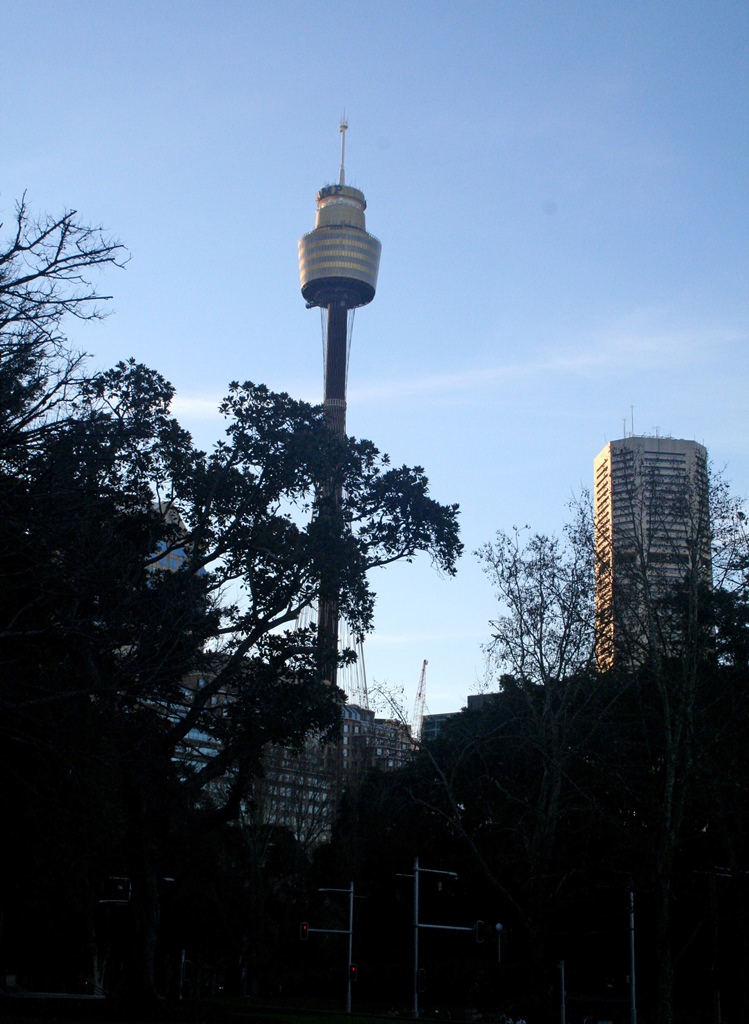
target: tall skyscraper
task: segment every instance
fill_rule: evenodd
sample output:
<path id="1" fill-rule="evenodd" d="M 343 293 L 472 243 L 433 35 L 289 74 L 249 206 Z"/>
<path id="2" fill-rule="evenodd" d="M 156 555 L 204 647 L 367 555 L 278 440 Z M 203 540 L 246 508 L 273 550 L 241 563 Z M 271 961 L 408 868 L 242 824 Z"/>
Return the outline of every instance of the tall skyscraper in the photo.
<path id="1" fill-rule="evenodd" d="M 666 599 L 686 579 L 709 581 L 711 572 L 709 507 L 706 448 L 696 442 L 662 437 L 632 436 L 608 443 L 594 460 L 594 508 L 596 571 L 597 660 L 600 668 L 608 668 L 621 659 L 633 665 L 642 664 L 653 650 L 674 654 L 678 640 Z"/>
<path id="2" fill-rule="evenodd" d="M 325 186 L 318 191 L 315 228 L 299 240 L 298 247 L 301 292 L 309 307 L 320 307 L 323 311 L 324 374 L 324 413 L 331 430 L 342 437 L 346 431 L 346 396 L 348 365 L 354 310 L 371 302 L 375 295 L 382 243 L 366 231 L 365 220 L 366 201 L 363 192 L 345 184 L 345 141 L 348 125 L 345 119 L 340 123 L 341 143 L 341 159 L 338 183 Z M 318 628 L 321 644 L 331 650 L 337 649 L 339 628 L 338 583 L 332 573 L 321 579 L 318 617 Z M 326 673 L 335 684 L 337 672 L 336 660 L 330 660 Z M 339 490 L 330 494 L 336 504 L 340 504 L 341 494 Z"/>

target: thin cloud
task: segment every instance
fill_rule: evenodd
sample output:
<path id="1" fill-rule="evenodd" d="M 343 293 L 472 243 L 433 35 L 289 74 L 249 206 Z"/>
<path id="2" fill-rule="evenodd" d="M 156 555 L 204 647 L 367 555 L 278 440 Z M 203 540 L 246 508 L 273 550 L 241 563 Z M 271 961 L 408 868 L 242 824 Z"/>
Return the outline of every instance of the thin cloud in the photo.
<path id="1" fill-rule="evenodd" d="M 186 396 L 177 394 L 172 403 L 172 410 L 175 416 L 189 418 L 195 420 L 211 420 L 222 421 L 223 417 L 218 409 L 222 396 L 213 394 L 204 396 L 196 395 L 190 395 Z"/>
<path id="2" fill-rule="evenodd" d="M 743 339 L 736 331 L 686 331 L 654 332 L 640 331 L 621 325 L 590 339 L 583 347 L 562 349 L 551 352 L 546 349 L 530 360 L 447 373 L 380 381 L 365 387 L 357 387 L 349 389 L 349 400 L 362 403 L 409 397 L 447 395 L 454 399 L 459 392 L 470 392 L 474 398 L 478 391 L 496 388 L 497 384 L 543 376 L 565 374 L 576 376 L 630 369 L 646 360 L 650 368 L 673 367 L 676 358 L 683 362 L 686 358 L 714 357 L 716 346 L 736 344 Z"/>
<path id="3" fill-rule="evenodd" d="M 643 326 L 644 314 L 637 313 L 589 338 L 581 345 L 567 346 L 561 339 L 552 350 L 548 345 L 527 360 L 406 378 L 384 379 L 362 386 L 349 387 L 348 403 L 363 404 L 393 400 L 447 396 L 454 401 L 459 394 L 469 395 L 474 399 L 481 391 L 495 391 L 498 385 L 557 375 L 584 377 L 624 370 L 646 363 L 652 371 L 665 366 L 671 370 L 689 360 L 693 372 L 694 360 L 714 359 L 717 348 L 744 343 L 745 339 L 738 331 L 727 329 L 653 331 Z M 218 406 L 224 395 L 206 394 L 177 395 L 172 403 L 175 415 L 193 420 L 223 422 Z M 311 396 L 307 400 L 313 403 L 318 400 Z M 525 339 L 524 347 L 533 348 Z"/>

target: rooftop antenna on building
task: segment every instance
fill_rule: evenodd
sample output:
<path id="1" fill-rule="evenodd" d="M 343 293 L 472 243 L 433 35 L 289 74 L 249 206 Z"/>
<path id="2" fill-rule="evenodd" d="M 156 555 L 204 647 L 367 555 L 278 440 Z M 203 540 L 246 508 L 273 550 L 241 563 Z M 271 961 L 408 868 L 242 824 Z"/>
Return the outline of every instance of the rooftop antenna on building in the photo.
<path id="1" fill-rule="evenodd" d="M 635 436 L 634 429 L 634 407 L 635 406 L 631 405 L 631 436 L 633 437 Z"/>
<path id="2" fill-rule="evenodd" d="M 339 127 L 339 130 L 341 134 L 341 162 L 339 178 L 339 185 L 345 186 L 345 135 L 348 125 L 344 111 Z"/>

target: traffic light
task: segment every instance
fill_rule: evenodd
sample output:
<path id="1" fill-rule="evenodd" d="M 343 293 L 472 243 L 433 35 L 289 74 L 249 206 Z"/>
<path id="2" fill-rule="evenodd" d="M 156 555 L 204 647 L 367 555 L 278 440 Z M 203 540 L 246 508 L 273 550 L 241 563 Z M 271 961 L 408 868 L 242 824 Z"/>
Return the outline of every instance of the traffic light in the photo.
<path id="1" fill-rule="evenodd" d="M 484 926 L 484 920 L 477 920 L 474 927 L 475 941 L 480 944 L 484 942 L 484 936 L 483 932 Z"/>
<path id="2" fill-rule="evenodd" d="M 357 964 L 353 963 L 349 963 L 349 977 L 351 982 L 355 982 L 357 979 L 358 970 L 357 968 Z"/>
<path id="3" fill-rule="evenodd" d="M 305 941 L 308 939 L 309 927 L 307 921 L 300 923 L 300 940 Z"/>

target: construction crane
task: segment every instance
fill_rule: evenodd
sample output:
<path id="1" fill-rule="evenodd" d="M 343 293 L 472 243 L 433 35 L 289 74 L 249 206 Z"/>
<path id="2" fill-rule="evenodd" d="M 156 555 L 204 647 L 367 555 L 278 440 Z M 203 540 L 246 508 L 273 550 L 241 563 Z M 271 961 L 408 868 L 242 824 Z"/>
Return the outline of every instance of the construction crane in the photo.
<path id="1" fill-rule="evenodd" d="M 426 659 L 423 662 L 417 691 L 411 728 L 413 738 L 420 740 L 425 709 L 426 691 L 426 671 L 428 663 Z"/>

